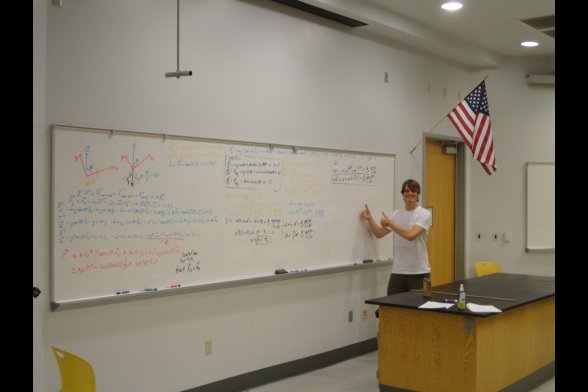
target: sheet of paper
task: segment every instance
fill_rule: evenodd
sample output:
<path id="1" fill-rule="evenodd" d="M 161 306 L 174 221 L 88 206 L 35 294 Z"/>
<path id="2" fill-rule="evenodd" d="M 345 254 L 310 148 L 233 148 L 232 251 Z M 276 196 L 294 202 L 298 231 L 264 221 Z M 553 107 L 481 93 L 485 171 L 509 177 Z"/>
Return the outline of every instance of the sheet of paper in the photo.
<path id="1" fill-rule="evenodd" d="M 428 301 L 425 303 L 418 307 L 424 309 L 434 309 L 445 308 L 447 309 L 454 305 L 454 303 L 444 303 L 432 301 Z"/>
<path id="2" fill-rule="evenodd" d="M 503 311 L 499 309 L 492 305 L 481 305 L 469 302 L 466 306 L 471 312 L 482 313 L 494 313 L 501 312 Z"/>

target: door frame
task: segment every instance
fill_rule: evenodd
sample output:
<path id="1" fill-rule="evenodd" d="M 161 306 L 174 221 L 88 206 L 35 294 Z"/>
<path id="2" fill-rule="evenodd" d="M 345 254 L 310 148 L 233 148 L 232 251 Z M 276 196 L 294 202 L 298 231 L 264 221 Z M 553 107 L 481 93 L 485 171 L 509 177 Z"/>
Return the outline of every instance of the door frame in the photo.
<path id="1" fill-rule="evenodd" d="M 447 142 L 456 146 L 457 150 L 455 169 L 456 170 L 455 177 L 455 231 L 454 235 L 455 243 L 455 253 L 454 272 L 455 280 L 460 280 L 465 278 L 465 271 L 466 267 L 465 258 L 465 212 L 466 208 L 465 203 L 465 178 L 466 146 L 461 138 L 427 133 L 423 133 L 422 158 L 423 200 L 425 200 L 427 185 L 425 181 L 426 177 L 426 145 L 427 140 L 431 140 L 443 142 Z"/>

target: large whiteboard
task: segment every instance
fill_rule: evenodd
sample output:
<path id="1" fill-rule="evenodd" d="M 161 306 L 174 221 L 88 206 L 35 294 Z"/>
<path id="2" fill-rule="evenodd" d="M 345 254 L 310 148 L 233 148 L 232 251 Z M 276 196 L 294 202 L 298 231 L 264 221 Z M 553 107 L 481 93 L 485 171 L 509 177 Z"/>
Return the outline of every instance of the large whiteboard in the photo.
<path id="1" fill-rule="evenodd" d="M 175 285 L 187 287 L 273 275 L 276 269 L 295 270 L 313 270 L 351 264 L 366 259 L 392 259 L 392 237 L 376 241 L 358 215 L 366 202 L 374 212 L 392 211 L 394 204 L 394 155 L 376 154 L 179 137 L 143 133 L 53 126 L 52 204 L 53 221 L 52 300 L 56 304 L 113 297 L 122 291 L 133 293 L 152 288 L 165 289 Z"/>
<path id="2" fill-rule="evenodd" d="M 555 163 L 543 162 L 527 162 L 527 226 L 526 249 L 529 252 L 536 252 L 555 251 Z"/>

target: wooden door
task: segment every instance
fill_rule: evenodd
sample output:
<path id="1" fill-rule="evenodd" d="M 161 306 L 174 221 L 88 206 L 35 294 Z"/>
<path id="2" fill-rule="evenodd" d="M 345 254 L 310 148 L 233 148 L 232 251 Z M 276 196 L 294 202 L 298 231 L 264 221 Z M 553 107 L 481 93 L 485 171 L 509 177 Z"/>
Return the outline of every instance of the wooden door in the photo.
<path id="1" fill-rule="evenodd" d="M 449 283 L 455 281 L 455 201 L 456 179 L 456 155 L 444 153 L 444 146 L 441 141 L 427 139 L 425 151 L 425 170 L 424 193 L 425 199 L 422 206 L 432 209 L 433 224 L 430 230 L 427 245 L 431 270 L 431 280 L 433 286 Z"/>

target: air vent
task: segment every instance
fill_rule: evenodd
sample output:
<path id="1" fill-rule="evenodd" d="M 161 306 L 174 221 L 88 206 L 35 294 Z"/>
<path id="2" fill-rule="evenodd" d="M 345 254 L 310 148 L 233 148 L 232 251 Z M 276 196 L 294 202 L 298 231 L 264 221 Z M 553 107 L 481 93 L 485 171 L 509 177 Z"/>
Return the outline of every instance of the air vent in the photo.
<path id="1" fill-rule="evenodd" d="M 526 76 L 528 84 L 538 84 L 551 85 L 555 85 L 555 72 L 554 72 L 550 74 L 533 74 L 531 73 Z"/>
<path id="2" fill-rule="evenodd" d="M 296 0 L 272 0 L 275 2 L 301 10 L 305 12 L 313 14 L 318 16 L 323 17 L 328 19 L 350 27 L 355 27 L 364 26 L 368 24 L 363 22 L 362 22 L 318 7 L 308 4 L 302 1 Z"/>
<path id="3" fill-rule="evenodd" d="M 521 20 L 521 21 L 529 26 L 550 36 L 555 39 L 555 15 L 546 16 Z"/>

